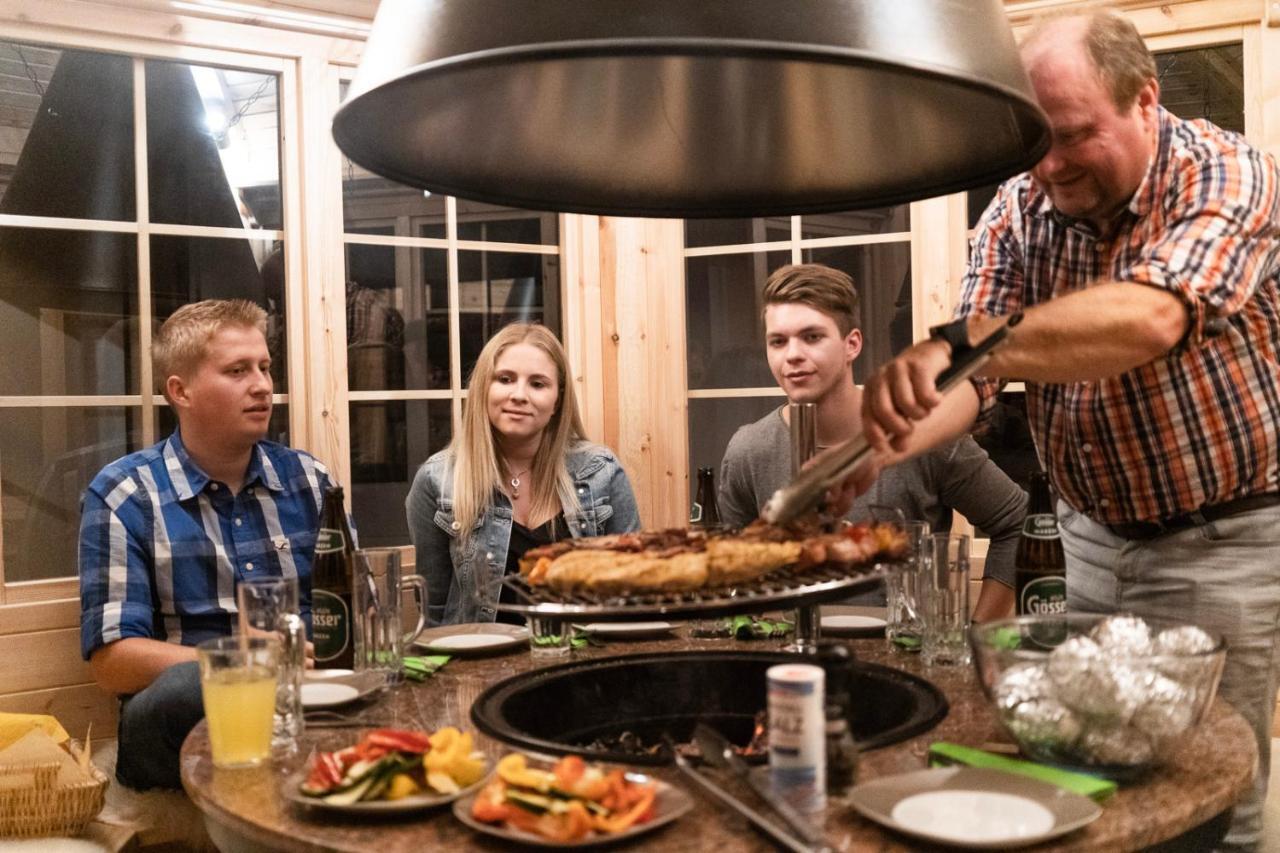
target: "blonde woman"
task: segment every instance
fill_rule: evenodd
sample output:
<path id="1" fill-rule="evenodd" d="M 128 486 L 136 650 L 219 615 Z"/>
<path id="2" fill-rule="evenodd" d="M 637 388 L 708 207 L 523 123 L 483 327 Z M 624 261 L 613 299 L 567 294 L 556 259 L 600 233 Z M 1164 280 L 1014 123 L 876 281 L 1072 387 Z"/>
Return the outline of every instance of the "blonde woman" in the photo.
<path id="1" fill-rule="evenodd" d="M 448 447 L 427 460 L 417 473 L 406 502 L 409 529 L 416 549 L 417 567 L 427 580 L 430 625 L 496 621 L 496 603 L 511 592 L 500 585 L 504 574 L 517 570 L 518 560 L 529 549 L 558 539 L 624 532 L 639 529 L 637 506 L 627 475 L 610 449 L 586 441 L 562 346 L 554 334 L 541 325 L 518 323 L 504 327 L 484 346 L 470 379 L 468 397 L 460 430 Z"/>

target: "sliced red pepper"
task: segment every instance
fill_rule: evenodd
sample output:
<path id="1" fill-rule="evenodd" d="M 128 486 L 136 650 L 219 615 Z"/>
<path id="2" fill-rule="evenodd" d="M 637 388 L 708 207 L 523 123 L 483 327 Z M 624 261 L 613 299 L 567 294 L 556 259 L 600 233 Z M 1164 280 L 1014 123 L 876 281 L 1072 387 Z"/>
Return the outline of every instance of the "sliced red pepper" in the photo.
<path id="1" fill-rule="evenodd" d="M 430 739 L 425 733 L 418 731 L 391 729 L 378 729 L 369 733 L 364 740 L 365 744 L 380 747 L 389 751 L 397 751 L 416 754 L 426 753 L 430 748 Z"/>
<path id="2" fill-rule="evenodd" d="M 343 773 L 341 766 L 333 754 L 321 752 L 317 754 L 309 774 L 302 787 L 305 793 L 316 795 L 322 794 L 329 791 L 341 781 Z"/>

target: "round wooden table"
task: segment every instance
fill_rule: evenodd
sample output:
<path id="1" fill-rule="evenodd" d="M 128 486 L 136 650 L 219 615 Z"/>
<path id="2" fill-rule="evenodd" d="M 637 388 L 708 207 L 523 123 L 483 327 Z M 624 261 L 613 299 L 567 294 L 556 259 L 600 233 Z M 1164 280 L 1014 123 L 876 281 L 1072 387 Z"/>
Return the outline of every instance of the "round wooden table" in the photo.
<path id="1" fill-rule="evenodd" d="M 203 812 L 212 838 L 225 853 L 244 850 L 332 850 L 392 853 L 427 850 L 505 849 L 500 841 L 475 833 L 454 818 L 448 807 L 394 818 L 358 820 L 292 806 L 279 793 L 285 777 L 297 771 L 312 749 L 332 750 L 352 743 L 362 735 L 361 728 L 310 728 L 294 758 L 250 770 L 218 770 L 212 765 L 204 722 L 190 734 L 182 749 L 182 779 L 187 792 Z M 1126 850 L 1147 848 L 1207 825 L 1218 825 L 1250 783 L 1258 760 L 1253 735 L 1241 716 L 1218 699 L 1203 722 L 1166 765 L 1138 784 L 1121 788 L 1105 805 L 1102 817 L 1083 829 L 1034 849 L 1041 850 Z M 974 746 L 1007 741 L 980 690 L 972 668 L 924 667 L 918 657 L 892 652 L 883 639 L 849 641 L 858 659 L 895 666 L 930 679 L 947 695 L 951 711 L 936 728 L 906 741 L 862 754 L 858 781 L 924 768 L 927 747 L 938 739 Z M 494 681 L 540 666 L 523 647 L 509 654 L 482 658 L 456 658 L 427 682 L 399 685 L 359 712 L 361 722 L 431 731 L 448 724 L 474 731 L 468 712 L 475 698 Z M 772 842 L 668 768 L 654 774 L 686 789 L 695 800 L 695 809 L 674 823 L 636 840 L 629 848 L 680 852 L 774 850 Z M 825 824 L 828 840 L 839 850 L 917 851 L 921 845 L 862 818 L 841 798 L 831 798 Z M 605 647 L 574 650 L 575 659 L 659 651 L 724 649 L 774 651 L 781 642 L 686 639 L 681 628 L 674 637 L 658 642 L 612 642 Z M 477 745 L 495 760 L 510 748 L 477 733 Z"/>

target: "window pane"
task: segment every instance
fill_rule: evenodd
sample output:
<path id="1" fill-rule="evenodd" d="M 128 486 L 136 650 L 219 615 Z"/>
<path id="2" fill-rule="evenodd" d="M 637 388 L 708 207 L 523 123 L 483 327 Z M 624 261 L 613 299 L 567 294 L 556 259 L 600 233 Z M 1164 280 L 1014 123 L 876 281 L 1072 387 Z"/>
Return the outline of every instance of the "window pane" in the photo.
<path id="1" fill-rule="evenodd" d="M 0 512 L 3 518 L 4 576 L 6 583 L 76 576 L 81 494 L 102 466 L 140 448 L 139 410 L 122 408 L 56 408 L 11 408 L 0 411 Z"/>
<path id="2" fill-rule="evenodd" d="M 513 322 L 541 322 L 560 337 L 560 308 L 559 263 L 558 256 L 499 252 L 458 251 L 461 366 L 464 381 L 468 378 L 484 345 L 500 328 Z"/>
<path id="3" fill-rule="evenodd" d="M 967 196 L 968 229 L 975 228 L 983 212 L 994 198 L 1000 185 L 998 182 L 968 191 Z"/>
<path id="4" fill-rule="evenodd" d="M 272 374 L 275 393 L 287 393 L 287 328 L 284 301 L 284 244 L 278 241 L 157 235 L 150 238 L 151 256 L 152 303 L 157 326 L 183 305 L 207 299 L 246 299 L 264 307 L 268 314 L 267 342 L 272 358 Z"/>
<path id="5" fill-rule="evenodd" d="M 274 403 L 266 437 L 269 440 L 285 445 L 289 445 L 289 418 L 288 405 L 283 403 Z M 156 406 L 157 428 L 157 441 L 167 438 L 177 427 L 177 420 L 169 406 L 165 405 Z"/>
<path id="6" fill-rule="evenodd" d="M 129 221 L 135 219 L 135 194 L 132 63 L 128 57 L 74 50 L 60 50 L 0 41 L 0 71 L 4 82 L 0 89 L 0 213 L 11 214 Z"/>
<path id="7" fill-rule="evenodd" d="M 135 235 L 18 228 L 0 228 L 0 371 L 0 395 L 87 395 L 138 393 L 139 368 L 136 239 Z"/>
<path id="8" fill-rule="evenodd" d="M 558 245 L 558 216 L 553 213 L 527 211 L 462 199 L 457 199 L 458 238 L 462 240 Z"/>
<path id="9" fill-rule="evenodd" d="M 785 396 L 771 397 L 700 399 L 689 399 L 689 471 L 690 501 L 694 497 L 697 486 L 697 468 L 710 466 L 715 468 L 717 488 L 719 487 L 720 467 L 726 447 L 736 430 L 763 417 L 786 402 Z"/>
<path id="10" fill-rule="evenodd" d="M 767 365 L 761 316 L 761 295 L 765 282 L 773 270 L 790 262 L 790 252 L 781 251 L 686 258 L 686 304 L 688 387 L 694 389 L 773 386 L 775 382 Z"/>
<path id="11" fill-rule="evenodd" d="M 403 504 L 417 470 L 428 457 L 446 446 L 451 436 L 450 402 L 446 400 L 350 403 L 352 466 L 352 512 L 362 547 L 406 545 L 410 541 Z"/>
<path id="12" fill-rule="evenodd" d="M 685 221 L 685 244 L 687 248 L 729 245 L 734 245 L 789 240 L 791 235 L 790 217 L 778 217 L 747 219 L 693 219 Z"/>
<path id="13" fill-rule="evenodd" d="M 404 267 L 404 279 L 408 279 L 408 262 L 414 250 L 347 243 L 346 317 L 348 348 L 348 386 L 350 390 L 392 390 L 448 387 L 448 329 L 446 316 L 430 318 L 433 322 L 424 322 L 420 289 L 397 287 L 398 268 Z M 435 250 L 443 257 L 445 250 Z"/>
<path id="14" fill-rule="evenodd" d="M 996 404 L 985 426 L 974 434 L 975 440 L 1007 475 L 1029 492 L 1031 475 L 1041 468 L 1027 419 L 1025 393 L 1004 391 L 997 396 Z"/>
<path id="15" fill-rule="evenodd" d="M 804 239 L 856 235 L 881 234 L 910 231 L 910 204 L 894 206 L 828 214 L 806 215 L 801 217 L 801 234 Z"/>
<path id="16" fill-rule="evenodd" d="M 1244 133 L 1243 46 L 1239 43 L 1203 48 L 1193 48 L 1156 53 L 1161 105 L 1182 119 L 1206 119 L 1227 130 Z"/>
<path id="17" fill-rule="evenodd" d="M 278 81 L 275 75 L 198 65 L 149 60 L 145 64 L 146 81 L 148 177 L 151 221 L 202 226 L 282 228 L 280 180 Z"/>
<path id="18" fill-rule="evenodd" d="M 854 378 L 858 384 L 864 383 L 873 370 L 912 343 L 912 321 L 910 247 L 909 243 L 887 243 L 880 244 L 812 249 L 803 250 L 805 262 L 822 263 L 851 275 L 859 295 L 860 325 L 863 332 L 863 350 L 854 363 Z"/>

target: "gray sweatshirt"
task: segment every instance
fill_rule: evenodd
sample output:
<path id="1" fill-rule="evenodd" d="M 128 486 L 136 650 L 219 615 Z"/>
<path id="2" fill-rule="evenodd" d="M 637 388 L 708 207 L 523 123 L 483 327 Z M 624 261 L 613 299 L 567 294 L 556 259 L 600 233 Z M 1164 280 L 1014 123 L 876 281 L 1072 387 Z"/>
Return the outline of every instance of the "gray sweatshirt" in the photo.
<path id="1" fill-rule="evenodd" d="M 952 510 L 957 510 L 992 539 L 985 563 L 984 576 L 1014 587 L 1014 556 L 1028 502 L 1027 494 L 1002 471 L 968 435 L 956 441 L 884 469 L 870 491 L 857 499 L 846 518 L 854 521 L 870 519 L 872 505 L 900 508 L 908 520 L 928 520 L 935 533 L 950 530 Z M 718 493 L 718 507 L 724 523 L 740 527 L 755 519 L 773 492 L 791 480 L 789 427 L 783 419 L 781 407 L 755 422 L 739 428 L 729 442 L 722 465 Z"/>

